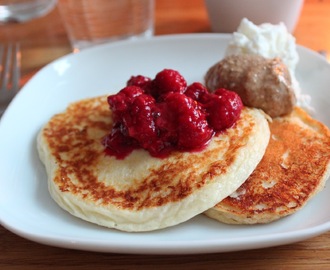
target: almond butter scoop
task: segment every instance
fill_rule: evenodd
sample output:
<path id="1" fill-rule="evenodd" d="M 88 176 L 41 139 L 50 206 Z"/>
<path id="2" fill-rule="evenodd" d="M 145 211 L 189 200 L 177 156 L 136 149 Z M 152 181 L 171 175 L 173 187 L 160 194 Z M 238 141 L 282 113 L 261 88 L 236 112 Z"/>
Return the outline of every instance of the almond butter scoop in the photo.
<path id="1" fill-rule="evenodd" d="M 219 88 L 225 88 L 234 91 L 239 94 L 245 106 L 253 107 L 261 109 L 271 117 L 283 116 L 291 112 L 296 102 L 296 98 L 292 87 L 291 76 L 286 66 L 279 58 L 267 59 L 258 55 L 233 55 L 225 58 L 211 67 L 207 72 L 205 76 L 205 83 L 208 89 L 212 92 Z"/>

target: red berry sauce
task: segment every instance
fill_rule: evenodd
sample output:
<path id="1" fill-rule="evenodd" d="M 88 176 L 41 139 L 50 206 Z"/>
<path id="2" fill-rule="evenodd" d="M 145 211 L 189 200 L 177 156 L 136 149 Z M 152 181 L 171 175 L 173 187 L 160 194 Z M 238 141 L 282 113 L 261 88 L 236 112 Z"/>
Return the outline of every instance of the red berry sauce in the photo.
<path id="1" fill-rule="evenodd" d="M 104 138 L 103 142 L 106 148 L 106 153 L 122 160 L 135 149 L 143 148 L 149 152 L 152 156 L 161 158 L 166 157 L 173 151 L 198 151 L 204 149 L 214 134 L 232 126 L 239 118 L 243 105 L 239 96 L 234 92 L 220 88 L 211 94 L 201 83 L 196 82 L 188 86 L 186 81 L 179 72 L 169 69 L 164 69 L 152 79 L 140 75 L 131 77 L 127 82 L 126 87 L 116 94 L 108 96 L 108 102 L 113 113 L 114 123 L 111 133 Z"/>

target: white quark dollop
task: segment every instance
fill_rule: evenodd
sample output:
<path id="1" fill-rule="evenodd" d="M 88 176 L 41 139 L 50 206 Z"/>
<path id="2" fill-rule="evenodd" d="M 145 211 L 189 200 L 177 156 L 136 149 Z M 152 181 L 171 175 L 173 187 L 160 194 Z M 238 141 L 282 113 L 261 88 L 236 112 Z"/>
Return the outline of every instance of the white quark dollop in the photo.
<path id="1" fill-rule="evenodd" d="M 266 58 L 271 58 L 280 57 L 284 63 L 285 63 L 289 70 L 294 72 L 299 59 L 298 52 L 297 54 L 295 39 L 287 30 L 286 26 L 282 23 L 276 25 L 268 23 L 261 24 L 259 26 L 244 18 L 241 22 L 236 32 L 234 32 L 226 52 L 227 55 L 238 54 L 255 54 L 260 55 Z"/>
<path id="2" fill-rule="evenodd" d="M 306 109 L 310 112 L 314 110 L 310 107 L 310 96 L 302 94 L 300 87 L 295 75 L 296 67 L 299 61 L 299 56 L 296 49 L 296 40 L 287 30 L 286 26 L 282 23 L 276 24 L 265 23 L 260 25 L 256 25 L 252 22 L 245 18 L 241 22 L 236 32 L 234 32 L 232 38 L 229 43 L 226 52 L 226 56 L 241 54 L 253 54 L 260 55 L 266 58 L 272 58 L 279 57 L 287 67 L 290 73 L 292 81 L 292 85 L 297 99 L 297 105 Z"/>

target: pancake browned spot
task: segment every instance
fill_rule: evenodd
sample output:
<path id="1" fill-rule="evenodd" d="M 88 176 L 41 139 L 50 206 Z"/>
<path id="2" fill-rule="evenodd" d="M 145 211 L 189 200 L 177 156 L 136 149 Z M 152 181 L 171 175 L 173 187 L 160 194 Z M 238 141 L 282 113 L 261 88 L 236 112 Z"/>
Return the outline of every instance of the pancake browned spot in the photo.
<path id="1" fill-rule="evenodd" d="M 225 223 L 242 224 L 267 223 L 291 214 L 299 210 L 317 193 L 322 189 L 329 175 L 330 169 L 330 133 L 328 128 L 324 125 L 313 119 L 305 112 L 301 108 L 296 108 L 289 116 L 275 118 L 270 125 L 271 135 L 270 141 L 265 154 L 262 160 L 246 182 L 235 192 L 230 196 L 223 200 L 213 208 L 207 211 L 206 215 Z"/>
<path id="2" fill-rule="evenodd" d="M 79 101 L 69 106 L 65 112 L 56 115 L 47 123 L 38 136 L 38 148 L 40 157 L 46 167 L 50 194 L 59 205 L 72 214 L 85 220 L 101 225 L 127 231 L 142 231 L 153 230 L 175 225 L 185 221 L 211 207 L 237 189 L 247 178 L 262 158 L 269 139 L 269 127 L 264 114 L 261 110 L 245 108 L 235 126 L 228 129 L 212 139 L 207 148 L 199 152 L 174 152 L 167 158 L 154 158 L 145 150 L 135 150 L 123 160 L 107 155 L 101 142 L 103 137 L 108 134 L 112 127 L 111 112 L 108 107 L 105 96 Z"/>

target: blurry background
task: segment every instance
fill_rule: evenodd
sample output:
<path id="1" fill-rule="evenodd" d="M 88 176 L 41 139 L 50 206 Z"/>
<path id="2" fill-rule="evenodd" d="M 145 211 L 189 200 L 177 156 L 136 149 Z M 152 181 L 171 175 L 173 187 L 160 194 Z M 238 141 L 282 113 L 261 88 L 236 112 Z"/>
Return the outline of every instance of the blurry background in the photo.
<path id="1" fill-rule="evenodd" d="M 54 10 L 44 17 L 33 20 L 23 24 L 0 25 L 0 42 L 19 41 L 21 45 L 22 55 L 22 80 L 23 84 L 27 80 L 41 67 L 53 60 L 61 56 L 71 52 L 70 44 L 59 14 L 57 6 Z M 204 33 L 211 32 L 211 29 L 206 10 L 203 0 L 178 1 L 176 0 L 155 0 L 155 35 L 191 33 Z M 320 51 L 330 51 L 330 0 L 305 0 L 297 26 L 293 33 L 296 38 L 298 44 L 305 46 L 313 50 Z"/>

